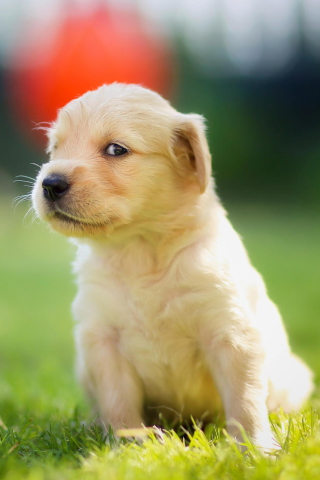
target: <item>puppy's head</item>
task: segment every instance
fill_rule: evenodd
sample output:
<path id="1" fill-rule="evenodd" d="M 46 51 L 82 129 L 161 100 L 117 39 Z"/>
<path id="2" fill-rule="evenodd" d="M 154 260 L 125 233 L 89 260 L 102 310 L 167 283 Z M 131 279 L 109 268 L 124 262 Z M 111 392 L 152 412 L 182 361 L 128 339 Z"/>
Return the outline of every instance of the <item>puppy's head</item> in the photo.
<path id="1" fill-rule="evenodd" d="M 133 224 L 147 224 L 171 212 L 183 201 L 200 195 L 206 190 L 211 172 L 211 160 L 205 136 L 202 117 L 195 115 L 183 115 L 174 110 L 167 101 L 154 92 L 135 85 L 112 84 L 87 93 L 66 105 L 59 113 L 57 120 L 48 132 L 50 160 L 42 168 L 37 178 L 33 192 L 33 205 L 39 217 L 49 222 L 54 229 L 68 236 L 83 237 L 92 237 L 108 235 L 114 229 Z"/>

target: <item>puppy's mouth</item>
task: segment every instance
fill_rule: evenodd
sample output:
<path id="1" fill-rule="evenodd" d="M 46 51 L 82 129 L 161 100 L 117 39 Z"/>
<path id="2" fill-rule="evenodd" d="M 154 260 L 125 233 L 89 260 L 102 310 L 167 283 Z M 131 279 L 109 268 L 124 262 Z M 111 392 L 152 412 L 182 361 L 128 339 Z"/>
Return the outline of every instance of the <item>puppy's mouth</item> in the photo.
<path id="1" fill-rule="evenodd" d="M 66 212 L 60 211 L 62 210 L 56 210 L 50 215 L 50 219 L 57 219 L 57 220 L 72 224 L 80 224 L 78 225 L 90 224 L 90 222 L 78 217 L 76 217 Z"/>
<path id="2" fill-rule="evenodd" d="M 102 228 L 107 225 L 110 227 L 113 223 L 111 217 L 107 222 L 103 222 L 95 220 L 88 220 L 70 213 L 62 210 L 56 206 L 55 206 L 54 210 L 49 214 L 48 219 L 49 221 L 56 220 L 63 223 L 64 225 L 68 225 L 81 228 L 81 230 L 85 230 L 87 228 L 91 229 L 94 228 Z"/>

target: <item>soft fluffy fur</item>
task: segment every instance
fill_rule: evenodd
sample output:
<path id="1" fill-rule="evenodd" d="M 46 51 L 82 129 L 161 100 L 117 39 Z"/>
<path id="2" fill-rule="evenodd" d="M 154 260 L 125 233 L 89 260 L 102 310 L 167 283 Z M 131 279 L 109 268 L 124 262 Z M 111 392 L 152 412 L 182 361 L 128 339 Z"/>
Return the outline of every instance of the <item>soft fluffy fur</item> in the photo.
<path id="1" fill-rule="evenodd" d="M 299 409 L 312 390 L 312 373 L 290 350 L 286 334 L 278 310 L 268 297 L 261 277 L 252 266 L 240 239 L 230 224 L 215 192 L 211 172 L 211 161 L 201 116 L 180 114 L 157 94 L 136 85 L 112 84 L 86 94 L 70 103 L 59 112 L 57 121 L 49 131 L 50 161 L 42 167 L 33 190 L 33 203 L 37 214 L 59 232 L 73 238 L 78 248 L 74 268 L 80 289 L 72 307 L 76 321 L 77 364 L 79 376 L 87 392 L 96 401 L 103 423 L 115 427 L 138 427 L 160 409 L 163 415 L 211 419 L 223 406 L 230 434 L 240 439 L 239 423 L 258 445 L 268 449 L 275 446 L 269 426 L 267 409 Z M 71 186 L 58 201 L 48 201 L 43 194 L 42 180 L 53 174 L 63 174 Z M 122 157 L 113 157 L 104 153 L 105 146 L 116 143 L 129 148 L 130 152 Z"/>

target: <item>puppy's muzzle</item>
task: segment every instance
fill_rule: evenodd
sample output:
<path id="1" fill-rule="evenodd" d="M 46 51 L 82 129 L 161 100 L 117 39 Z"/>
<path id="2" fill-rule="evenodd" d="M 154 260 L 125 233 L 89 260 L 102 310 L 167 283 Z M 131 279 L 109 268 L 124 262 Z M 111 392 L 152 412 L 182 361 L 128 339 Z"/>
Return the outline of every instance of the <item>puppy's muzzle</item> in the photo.
<path id="1" fill-rule="evenodd" d="M 46 199 L 50 201 L 56 201 L 60 199 L 69 189 L 70 185 L 65 177 L 61 175 L 54 174 L 48 176 L 44 178 L 43 183 L 42 181 L 43 194 Z"/>

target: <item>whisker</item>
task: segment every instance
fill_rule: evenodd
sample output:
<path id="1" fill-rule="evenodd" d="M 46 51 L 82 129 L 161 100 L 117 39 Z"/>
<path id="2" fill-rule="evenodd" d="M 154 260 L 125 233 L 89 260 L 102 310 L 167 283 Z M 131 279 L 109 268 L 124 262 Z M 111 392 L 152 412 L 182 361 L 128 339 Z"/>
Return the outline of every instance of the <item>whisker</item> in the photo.
<path id="1" fill-rule="evenodd" d="M 18 200 L 15 204 L 13 201 L 14 207 L 14 212 L 16 212 L 16 208 L 17 208 L 19 204 L 26 200 L 27 199 L 22 199 Z"/>
<path id="2" fill-rule="evenodd" d="M 15 207 L 15 208 L 21 203 L 24 201 L 31 200 L 31 193 L 23 195 L 22 195 L 15 197 L 14 201 L 13 199 L 13 204 Z"/>
<path id="3" fill-rule="evenodd" d="M 13 202 L 14 202 L 21 199 L 26 197 L 26 194 L 22 195 L 20 195 L 14 198 Z"/>
<path id="4" fill-rule="evenodd" d="M 29 180 L 20 179 L 16 179 L 12 181 L 15 183 L 18 182 L 22 182 L 20 183 L 24 182 L 26 184 L 24 185 L 28 185 L 30 186 L 34 185 L 34 182 L 33 182 Z"/>
<path id="5" fill-rule="evenodd" d="M 32 205 L 31 205 L 24 216 L 23 221 L 24 222 L 26 222 L 30 214 L 32 214 L 33 215 L 30 220 L 31 220 L 32 225 L 33 224 L 37 218 L 36 212 L 34 210 Z"/>
<path id="6" fill-rule="evenodd" d="M 17 175 L 16 178 L 19 179 L 17 178 L 22 178 L 30 180 L 33 182 L 36 180 L 35 178 L 24 175 Z"/>
<path id="7" fill-rule="evenodd" d="M 30 165 L 33 165 L 40 169 L 41 169 L 41 166 L 39 164 L 35 163 L 31 162 L 33 163 L 30 163 Z"/>

